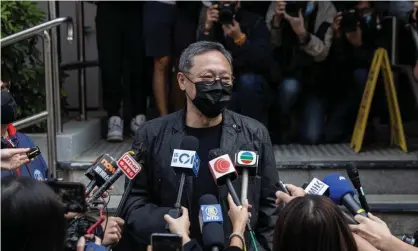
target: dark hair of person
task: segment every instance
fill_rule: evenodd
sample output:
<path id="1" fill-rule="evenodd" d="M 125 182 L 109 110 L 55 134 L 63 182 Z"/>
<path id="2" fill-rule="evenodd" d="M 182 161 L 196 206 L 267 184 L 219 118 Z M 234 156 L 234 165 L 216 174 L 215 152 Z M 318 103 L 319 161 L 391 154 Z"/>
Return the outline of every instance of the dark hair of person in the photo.
<path id="1" fill-rule="evenodd" d="M 287 204 L 279 214 L 274 233 L 273 244 L 273 251 L 357 251 L 357 246 L 353 236 L 344 218 L 342 211 L 327 197 L 314 195 L 305 195 L 307 196 L 295 198 Z"/>
<path id="2" fill-rule="evenodd" d="M 12 251 L 62 251 L 63 249 L 66 230 L 66 221 L 64 217 L 64 213 L 63 204 L 58 200 L 58 196 L 44 183 L 33 179 L 34 178 L 19 176 L 8 176 L 1 179 L 1 227 L 2 231 L 1 246 L 3 250 Z"/>

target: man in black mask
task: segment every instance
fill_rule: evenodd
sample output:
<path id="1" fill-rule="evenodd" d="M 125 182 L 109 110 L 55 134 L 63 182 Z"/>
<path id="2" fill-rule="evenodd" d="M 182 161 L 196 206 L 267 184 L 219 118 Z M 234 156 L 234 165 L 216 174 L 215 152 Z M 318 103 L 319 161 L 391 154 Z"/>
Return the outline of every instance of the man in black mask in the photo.
<path id="1" fill-rule="evenodd" d="M 227 201 L 228 190 L 224 187 L 218 188 L 215 183 L 210 173 L 208 165 L 209 158 L 208 154 L 211 149 L 219 148 L 232 157 L 242 146 L 250 144 L 259 155 L 259 166 L 257 176 L 251 179 L 248 189 L 248 198 L 252 208 L 251 225 L 256 234 L 259 245 L 258 250 L 271 250 L 272 237 L 277 215 L 277 208 L 274 204 L 275 193 L 278 189 L 278 176 L 272 147 L 267 129 L 257 121 L 225 109 L 231 98 L 233 86 L 232 57 L 220 43 L 202 41 L 190 45 L 181 55 L 177 77 L 180 89 L 184 91 L 187 100 L 186 109 L 147 122 L 137 131 L 132 148 L 136 150 L 142 142 L 148 149 L 148 156 L 141 172 L 135 179 L 130 195 L 123 217 L 127 223 L 119 250 L 144 250 L 149 243 L 151 233 L 165 232 L 165 222 L 163 217 L 175 203 L 180 179 L 170 167 L 173 150 L 178 149 L 183 138 L 187 135 L 196 137 L 199 141 L 199 147 L 197 152 L 201 160 L 198 177 L 192 178 L 187 178 L 181 204 L 189 209 L 191 222 L 191 237 L 202 243 L 198 218 L 199 213 L 199 198 L 205 194 L 212 194 L 218 198 L 224 213 L 228 212 Z M 225 241 L 233 231 L 231 225 L 225 221 L 224 225 Z M 239 176 L 239 181 L 233 183 L 239 193 L 241 181 Z M 128 239 L 135 242 L 127 245 Z"/>

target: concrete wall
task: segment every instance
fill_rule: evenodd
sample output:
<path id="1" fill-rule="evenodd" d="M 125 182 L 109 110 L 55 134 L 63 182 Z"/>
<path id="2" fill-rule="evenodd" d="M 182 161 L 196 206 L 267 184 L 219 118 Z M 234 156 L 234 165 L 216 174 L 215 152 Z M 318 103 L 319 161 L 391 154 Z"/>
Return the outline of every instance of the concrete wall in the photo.
<path id="1" fill-rule="evenodd" d="M 61 48 L 61 59 L 63 63 L 77 61 L 77 48 L 76 11 L 75 12 L 76 5 L 74 1 L 59 1 L 59 16 L 69 16 L 73 18 L 74 22 L 74 40 L 70 45 L 66 40 L 67 35 L 65 26 L 64 24 L 60 30 Z M 92 32 L 85 39 L 86 60 L 97 60 L 97 53 L 95 31 L 95 27 L 96 5 L 90 3 L 84 2 L 84 16 L 85 22 L 84 26 L 89 28 Z M 87 107 L 101 107 L 101 101 L 99 77 L 99 71 L 98 67 L 86 69 L 87 101 Z M 64 87 L 68 95 L 68 101 L 71 108 L 76 108 L 79 106 L 78 101 L 79 96 L 78 91 L 77 70 L 65 72 L 70 76 L 65 80 Z M 48 1 L 37 1 L 38 6 L 48 15 Z M 41 43 L 38 48 L 42 48 Z"/>

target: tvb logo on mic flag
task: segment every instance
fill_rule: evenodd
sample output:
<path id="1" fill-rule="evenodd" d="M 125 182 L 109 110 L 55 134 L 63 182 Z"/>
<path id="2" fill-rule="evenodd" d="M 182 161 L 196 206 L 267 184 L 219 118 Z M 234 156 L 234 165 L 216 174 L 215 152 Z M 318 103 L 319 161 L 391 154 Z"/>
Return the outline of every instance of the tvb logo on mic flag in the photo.
<path id="1" fill-rule="evenodd" d="M 244 166 L 253 167 L 258 165 L 258 156 L 256 152 L 252 151 L 239 151 L 236 156 L 236 164 L 240 166 Z"/>
<path id="2" fill-rule="evenodd" d="M 200 212 L 202 216 L 202 221 L 203 223 L 214 222 L 223 222 L 222 212 L 221 208 L 219 204 L 215 204 L 211 205 L 201 205 L 201 210 Z"/>

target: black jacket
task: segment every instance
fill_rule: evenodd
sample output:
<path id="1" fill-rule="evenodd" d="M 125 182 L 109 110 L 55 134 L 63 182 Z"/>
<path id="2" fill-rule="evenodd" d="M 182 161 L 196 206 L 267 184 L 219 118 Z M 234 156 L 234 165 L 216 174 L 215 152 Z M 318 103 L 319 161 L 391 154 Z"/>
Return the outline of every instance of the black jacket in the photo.
<path id="1" fill-rule="evenodd" d="M 141 172 L 136 178 L 124 211 L 126 226 L 122 240 L 134 237 L 135 241 L 135 250 L 145 250 L 145 245 L 149 243 L 151 234 L 165 232 L 165 222 L 163 217 L 174 204 L 176 199 L 180 178 L 174 172 L 170 166 L 171 157 L 174 149 L 179 147 L 182 139 L 185 135 L 184 110 L 149 121 L 142 126 L 136 133 L 132 149 L 137 149 L 139 143 L 144 143 L 148 150 L 146 162 Z M 260 245 L 259 250 L 271 250 L 273 234 L 279 208 L 275 204 L 275 193 L 278 189 L 278 175 L 273 150 L 268 131 L 262 124 L 255 120 L 225 109 L 223 116 L 222 133 L 220 145 L 222 150 L 233 156 L 243 144 L 252 143 L 254 148 L 259 154 L 259 166 L 256 177 L 249 177 L 248 194 L 249 203 L 253 206 L 251 224 Z M 193 178 L 187 177 L 185 185 L 182 204 L 191 210 L 192 186 Z M 219 202 L 222 206 L 224 219 L 228 219 L 227 188 L 222 186 L 219 190 Z M 232 231 L 230 221 L 224 221 L 225 241 L 229 245 L 228 238 Z M 232 183 L 238 193 L 241 189 L 241 177 Z M 124 248 L 118 249 L 126 251 L 134 250 L 121 244 Z M 198 217 L 196 214 L 189 217 Z"/>
<path id="2" fill-rule="evenodd" d="M 244 73 L 254 73 L 261 74 L 267 77 L 270 72 L 271 51 L 269 47 L 269 32 L 263 18 L 257 14 L 240 9 L 236 16 L 237 21 L 240 25 L 241 31 L 246 34 L 247 38 L 245 42 L 240 46 L 234 43 L 233 39 L 229 37 L 225 37 L 221 25 L 218 23 L 215 24 L 212 31 L 209 35 L 204 35 L 204 18 L 198 29 L 198 40 L 215 41 L 223 44 L 228 51 L 232 54 L 233 60 L 233 65 L 235 76 Z M 206 14 L 206 8 L 201 12 Z"/>

